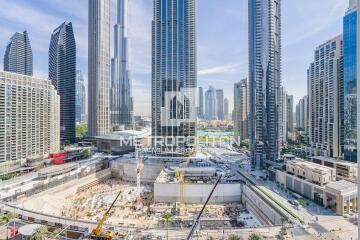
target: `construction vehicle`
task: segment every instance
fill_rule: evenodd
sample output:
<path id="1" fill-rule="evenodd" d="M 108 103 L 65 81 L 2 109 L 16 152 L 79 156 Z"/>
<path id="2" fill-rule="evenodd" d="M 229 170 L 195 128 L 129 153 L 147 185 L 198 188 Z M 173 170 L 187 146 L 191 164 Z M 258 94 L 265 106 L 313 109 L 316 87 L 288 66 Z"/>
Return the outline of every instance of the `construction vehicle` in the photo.
<path id="1" fill-rule="evenodd" d="M 94 239 L 98 239 L 111 240 L 112 238 L 112 233 L 110 232 L 103 233 L 103 226 L 105 222 L 108 218 L 111 210 L 119 197 L 122 191 L 120 190 L 118 194 L 114 200 L 111 205 L 102 217 L 98 223 L 97 227 L 91 231 L 91 238 Z"/>

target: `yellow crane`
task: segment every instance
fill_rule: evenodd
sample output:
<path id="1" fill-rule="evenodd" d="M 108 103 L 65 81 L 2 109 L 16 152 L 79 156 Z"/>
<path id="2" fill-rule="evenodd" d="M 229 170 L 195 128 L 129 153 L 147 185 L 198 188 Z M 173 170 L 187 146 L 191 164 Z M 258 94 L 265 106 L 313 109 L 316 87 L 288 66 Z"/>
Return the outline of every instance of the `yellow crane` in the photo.
<path id="1" fill-rule="evenodd" d="M 98 224 L 96 228 L 92 230 L 91 234 L 93 239 L 98 239 L 111 240 L 112 238 L 112 233 L 110 232 L 103 233 L 103 226 L 105 222 L 109 216 L 110 212 L 121 193 L 121 189 L 118 194 L 114 200 L 111 205 L 106 212 L 102 217 L 98 223 Z"/>

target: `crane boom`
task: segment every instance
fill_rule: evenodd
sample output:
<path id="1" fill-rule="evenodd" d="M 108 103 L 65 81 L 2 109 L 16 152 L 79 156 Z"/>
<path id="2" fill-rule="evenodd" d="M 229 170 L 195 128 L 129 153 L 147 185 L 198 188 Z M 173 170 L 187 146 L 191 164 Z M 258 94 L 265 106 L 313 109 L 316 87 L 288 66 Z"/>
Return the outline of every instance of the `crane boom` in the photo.
<path id="1" fill-rule="evenodd" d="M 97 227 L 96 228 L 92 230 L 92 234 L 96 236 L 96 237 L 100 237 L 101 236 L 103 232 L 102 228 L 109 215 L 109 214 L 115 203 L 119 197 L 122 191 L 123 190 L 120 190 L 116 197 L 109 208 L 108 209 L 104 214 L 98 223 Z"/>
<path id="2" fill-rule="evenodd" d="M 192 238 L 193 233 L 194 233 L 196 228 L 199 223 L 199 221 L 204 210 L 206 206 L 210 200 L 211 197 L 216 188 L 220 181 L 222 177 L 220 174 L 213 187 L 213 188 L 208 196 L 208 197 L 202 208 L 194 222 L 188 235 L 186 239 L 187 240 L 191 240 Z"/>

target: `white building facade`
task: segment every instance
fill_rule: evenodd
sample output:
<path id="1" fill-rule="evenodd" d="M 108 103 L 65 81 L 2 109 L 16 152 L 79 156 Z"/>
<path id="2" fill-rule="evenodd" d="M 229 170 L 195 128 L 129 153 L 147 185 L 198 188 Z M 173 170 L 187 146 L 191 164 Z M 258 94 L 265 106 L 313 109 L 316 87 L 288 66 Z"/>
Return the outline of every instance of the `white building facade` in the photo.
<path id="1" fill-rule="evenodd" d="M 0 162 L 20 160 L 35 156 L 40 156 L 52 153 L 57 153 L 60 149 L 60 99 L 55 88 L 49 80 L 40 78 L 0 71 Z"/>

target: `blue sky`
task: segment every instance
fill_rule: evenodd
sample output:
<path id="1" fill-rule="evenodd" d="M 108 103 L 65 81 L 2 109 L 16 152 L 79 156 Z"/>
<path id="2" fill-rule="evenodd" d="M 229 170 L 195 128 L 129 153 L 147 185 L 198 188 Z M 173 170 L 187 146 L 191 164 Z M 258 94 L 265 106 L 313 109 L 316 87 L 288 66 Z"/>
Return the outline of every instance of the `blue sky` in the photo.
<path id="1" fill-rule="evenodd" d="M 198 74 L 198 85 L 207 88 L 210 84 L 217 88 L 223 88 L 232 105 L 234 82 L 238 81 L 247 76 L 248 67 L 247 20 L 247 0 L 197 0 Z M 294 95 L 296 101 L 306 94 L 306 70 L 313 58 L 313 52 L 316 46 L 337 35 L 342 33 L 342 18 L 348 6 L 348 0 L 282 0 L 282 78 L 283 84 L 289 93 Z M 87 0 L 0 0 L 0 64 L 2 69 L 4 52 L 7 42 L 14 32 L 28 30 L 34 55 L 34 75 L 47 77 L 48 65 L 48 50 L 52 31 L 65 20 L 73 22 L 74 29 L 77 45 L 77 56 L 78 66 L 87 78 Z M 131 43 L 130 56 L 136 114 L 150 115 L 151 57 L 151 34 L 152 0 L 130 0 L 129 34 Z M 111 18 L 115 19 L 115 8 L 116 0 L 111 0 L 113 5 Z"/>

